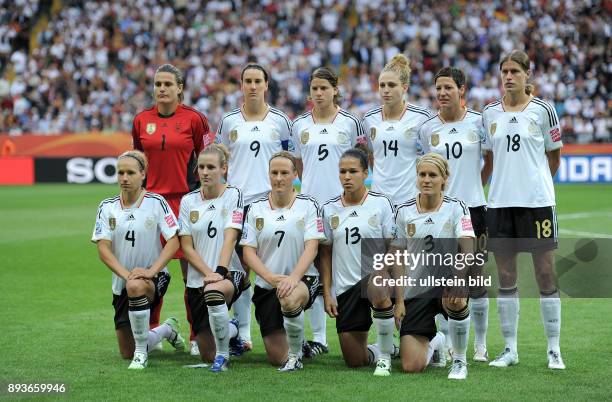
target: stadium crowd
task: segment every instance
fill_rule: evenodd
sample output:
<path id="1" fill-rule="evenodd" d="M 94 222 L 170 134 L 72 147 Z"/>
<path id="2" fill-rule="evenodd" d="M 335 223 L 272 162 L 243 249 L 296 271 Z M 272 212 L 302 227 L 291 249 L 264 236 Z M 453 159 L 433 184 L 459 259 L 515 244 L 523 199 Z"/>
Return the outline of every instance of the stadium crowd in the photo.
<path id="1" fill-rule="evenodd" d="M 524 48 L 534 62 L 532 80 L 539 97 L 553 101 L 564 131 L 564 142 L 609 142 L 612 123 L 610 103 L 610 2 L 601 1 L 565 1 L 409 2 L 374 0 L 256 1 L 81 1 L 68 0 L 37 37 L 37 46 L 27 52 L 23 46 L 15 46 L 11 38 L 18 37 L 22 21 L 37 18 L 38 2 L 17 1 L 0 13 L 0 61 L 6 73 L 7 60 L 15 76 L 12 82 L 0 77 L 1 116 L 0 131 L 12 134 L 99 131 L 130 131 L 134 113 L 151 104 L 152 80 L 156 66 L 170 61 L 186 72 L 185 104 L 193 105 L 207 115 L 214 129 L 224 113 L 240 104 L 239 69 L 250 59 L 267 66 L 271 74 L 269 102 L 294 117 L 307 108 L 308 74 L 315 68 L 326 64 L 341 73 L 342 106 L 359 115 L 380 103 L 377 88 L 378 72 L 391 57 L 401 51 L 411 59 L 413 72 L 409 94 L 412 103 L 433 109 L 435 96 L 432 79 L 436 70 L 450 64 L 464 69 L 468 75 L 468 105 L 476 111 L 501 96 L 497 60 L 513 48 Z"/>

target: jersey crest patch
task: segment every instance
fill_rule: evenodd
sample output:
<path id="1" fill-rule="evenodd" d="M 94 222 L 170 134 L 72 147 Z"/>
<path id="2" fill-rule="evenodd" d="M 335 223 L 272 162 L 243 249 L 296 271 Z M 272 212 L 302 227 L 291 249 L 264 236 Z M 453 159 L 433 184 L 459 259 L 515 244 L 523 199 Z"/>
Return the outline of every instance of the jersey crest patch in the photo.
<path id="1" fill-rule="evenodd" d="M 229 137 L 231 142 L 236 142 L 237 138 L 238 138 L 238 134 L 237 130 L 231 130 L 230 135 Z"/>
<path id="2" fill-rule="evenodd" d="M 307 143 L 309 139 L 309 132 L 307 131 L 303 131 L 301 134 L 300 140 L 303 145 L 307 144 Z"/>
<path id="3" fill-rule="evenodd" d="M 493 136 L 495 134 L 497 125 L 496 123 L 492 123 L 490 127 L 490 131 L 489 129 L 491 136 Z"/>
<path id="4" fill-rule="evenodd" d="M 411 237 L 413 237 L 415 235 L 416 231 L 416 225 L 413 223 L 409 223 L 407 226 L 407 234 Z"/>
<path id="5" fill-rule="evenodd" d="M 156 130 L 156 124 L 154 123 L 147 123 L 146 129 L 146 133 L 149 135 L 152 135 Z"/>
<path id="6" fill-rule="evenodd" d="M 150 230 L 154 229 L 156 225 L 156 223 L 153 217 L 150 216 L 146 218 L 145 223 L 145 227 Z"/>
<path id="7" fill-rule="evenodd" d="M 109 226 L 111 230 L 114 230 L 116 227 L 116 218 L 112 217 L 110 217 L 108 223 L 109 221 Z"/>
<path id="8" fill-rule="evenodd" d="M 476 133 L 475 134 L 474 130 L 470 129 L 468 133 L 468 141 L 469 141 L 473 143 L 478 142 L 478 139 Z"/>
<path id="9" fill-rule="evenodd" d="M 256 219 L 256 228 L 259 232 L 260 231 L 263 229 L 264 225 L 264 218 L 259 217 L 257 218 Z"/>
<path id="10" fill-rule="evenodd" d="M 368 220 L 368 223 L 371 227 L 376 228 L 378 225 L 379 224 L 378 217 L 377 215 L 373 215 L 375 216 L 371 216 Z"/>
<path id="11" fill-rule="evenodd" d="M 406 140 L 410 140 L 413 135 L 415 135 L 415 133 L 414 129 L 410 128 L 406 130 L 405 129 L 404 136 Z"/>
<path id="12" fill-rule="evenodd" d="M 330 223 L 332 229 L 335 230 L 339 225 L 339 216 L 335 215 L 334 214 L 331 218 Z"/>
<path id="13" fill-rule="evenodd" d="M 198 221 L 199 217 L 199 211 L 195 210 L 194 211 L 190 211 L 190 220 L 192 224 L 194 224 Z"/>
<path id="14" fill-rule="evenodd" d="M 347 134 L 341 132 L 341 133 L 338 134 L 337 139 L 338 143 L 341 144 L 347 144 L 349 140 Z"/>
<path id="15" fill-rule="evenodd" d="M 374 127 L 373 126 L 370 130 L 370 137 L 371 141 L 374 141 L 376 137 L 376 128 Z"/>
<path id="16" fill-rule="evenodd" d="M 304 229 L 305 225 L 304 220 L 303 218 L 299 218 L 301 219 L 297 220 L 296 224 L 297 228 L 301 230 Z"/>
<path id="17" fill-rule="evenodd" d="M 433 146 L 437 146 L 439 143 L 439 134 L 437 133 L 433 133 L 431 137 L 431 145 Z"/>

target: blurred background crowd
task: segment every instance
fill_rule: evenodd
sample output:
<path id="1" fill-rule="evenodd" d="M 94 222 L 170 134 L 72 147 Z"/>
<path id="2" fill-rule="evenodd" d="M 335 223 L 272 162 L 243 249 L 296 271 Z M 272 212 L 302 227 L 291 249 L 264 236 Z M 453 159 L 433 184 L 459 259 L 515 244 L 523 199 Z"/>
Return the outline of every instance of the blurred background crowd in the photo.
<path id="1" fill-rule="evenodd" d="M 312 69 L 327 64 L 340 74 L 341 105 L 359 116 L 380 103 L 377 88 L 377 76 L 386 62 L 400 51 L 410 58 L 413 72 L 409 92 L 409 102 L 436 109 L 433 75 L 447 64 L 462 68 L 468 76 L 467 105 L 476 110 L 501 97 L 498 60 L 513 48 L 525 50 L 532 58 L 532 79 L 537 95 L 552 102 L 558 112 L 566 142 L 609 142 L 612 122 L 609 78 L 612 68 L 611 0 L 528 0 L 462 1 L 314 0 L 257 1 L 151 0 L 80 1 L 72 0 L 0 0 L 0 132 L 16 135 L 27 133 L 46 134 L 95 131 L 130 131 L 134 114 L 152 104 L 152 77 L 157 66 L 170 61 L 186 73 L 185 102 L 206 114 L 215 129 L 223 114 L 240 105 L 242 96 L 239 83 L 241 67 L 250 60 L 265 65 L 271 76 L 268 101 L 293 117 L 307 109 L 308 81 Z"/>

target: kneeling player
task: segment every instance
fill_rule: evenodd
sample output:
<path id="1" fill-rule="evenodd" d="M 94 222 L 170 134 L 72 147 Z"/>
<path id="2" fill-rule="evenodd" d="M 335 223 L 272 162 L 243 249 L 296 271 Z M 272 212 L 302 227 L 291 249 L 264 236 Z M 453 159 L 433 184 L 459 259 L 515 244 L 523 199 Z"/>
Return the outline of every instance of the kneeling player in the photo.
<path id="1" fill-rule="evenodd" d="M 242 351 L 241 341 L 238 337 L 238 324 L 236 320 L 230 320 L 228 309 L 239 296 L 246 283 L 245 274 L 234 249 L 242 224 L 242 199 L 240 190 L 221 181 L 227 170 L 229 154 L 224 145 L 212 144 L 199 154 L 197 165 L 201 188 L 185 195 L 181 201 L 180 212 L 180 228 L 181 245 L 188 263 L 187 286 L 188 303 L 191 314 L 193 331 L 197 334 L 196 338 L 202 360 L 210 362 L 214 360 L 210 370 L 214 372 L 227 371 L 231 346 L 235 355 Z"/>
<path id="2" fill-rule="evenodd" d="M 444 338 L 436 334 L 435 316 L 440 313 L 448 317 L 449 325 L 449 334 L 453 351 L 453 362 L 448 377 L 450 379 L 465 379 L 467 375 L 466 353 L 470 324 L 469 311 L 467 303 L 467 287 L 445 287 L 417 284 L 417 288 L 403 289 L 400 285 L 394 289 L 397 300 L 404 299 L 404 303 L 398 303 L 395 310 L 396 324 L 400 330 L 401 341 L 400 346 L 402 365 L 405 372 L 420 372 L 428 365 L 434 350 L 440 348 Z M 397 239 L 393 246 L 402 247 L 412 239 L 423 239 L 421 243 L 425 252 L 444 254 L 444 239 L 459 239 L 459 244 L 463 253 L 472 253 L 474 236 L 469 210 L 462 201 L 444 196 L 443 192 L 449 175 L 448 162 L 436 153 L 428 153 L 417 161 L 417 186 L 420 192 L 417 197 L 398 206 L 396 213 Z M 424 265 L 411 270 L 409 275 L 417 280 L 429 278 L 437 272 L 436 279 L 447 275 L 446 271 L 434 271 Z"/>
<path id="3" fill-rule="evenodd" d="M 314 301 L 319 281 L 318 274 L 313 264 L 320 240 L 325 238 L 316 200 L 306 195 L 297 193 L 293 187 L 293 181 L 297 176 L 296 160 L 290 153 L 283 151 L 273 155 L 269 163 L 269 175 L 272 191 L 267 195 L 251 204 L 244 224 L 242 240 L 244 260 L 257 274 L 253 298 L 256 316 L 269 360 L 273 365 L 282 365 L 278 371 L 294 371 L 302 368 L 302 345 L 304 341 L 304 310 L 308 309 Z"/>
<path id="4" fill-rule="evenodd" d="M 179 247 L 179 241 L 176 235 L 178 228 L 175 217 L 164 198 L 156 194 L 148 192 L 142 187 L 146 175 L 147 163 L 145 155 L 138 151 L 128 151 L 119 156 L 117 164 L 118 181 L 121 188 L 120 195 L 102 201 L 99 207 L 92 241 L 96 243 L 100 258 L 112 272 L 113 305 L 115 309 L 115 326 L 121 354 L 123 358 L 133 358 L 130 369 L 145 369 L 148 361 L 148 347 L 154 346 L 164 337 L 178 350 L 184 349 L 184 341 L 178 331 L 178 321 L 174 318 L 169 318 L 161 325 L 149 331 L 150 310 L 155 307 L 166 291 L 170 278 L 165 266 Z M 167 242 L 163 248 L 159 240 L 161 234 Z"/>
<path id="5" fill-rule="evenodd" d="M 368 163 L 366 154 L 358 149 L 351 149 L 342 154 L 339 164 L 339 177 L 344 190 L 343 194 L 328 201 L 322 208 L 326 238 L 325 244 L 321 249 L 321 269 L 323 280 L 325 308 L 329 315 L 336 318 L 336 326 L 344 360 L 348 367 L 359 367 L 376 363 L 375 376 L 389 376 L 391 368 L 391 355 L 394 351 L 393 338 L 393 308 L 388 287 L 373 285 L 373 277 L 367 269 L 362 269 L 361 256 L 363 239 L 392 239 L 394 231 L 393 207 L 389 198 L 379 193 L 368 191 L 364 183 L 368 175 Z M 367 345 L 368 333 L 374 316 L 377 332 L 377 345 Z M 332 271 L 335 293 L 332 297 Z"/>

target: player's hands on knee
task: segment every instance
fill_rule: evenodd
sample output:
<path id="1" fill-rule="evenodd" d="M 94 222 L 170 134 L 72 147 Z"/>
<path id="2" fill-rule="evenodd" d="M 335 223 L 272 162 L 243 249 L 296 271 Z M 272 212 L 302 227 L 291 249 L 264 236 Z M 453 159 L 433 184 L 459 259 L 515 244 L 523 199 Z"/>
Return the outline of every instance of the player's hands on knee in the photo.
<path id="1" fill-rule="evenodd" d="M 289 276 L 285 275 L 270 275 L 266 280 L 273 288 L 277 288 L 280 282 L 287 278 Z"/>
<path id="2" fill-rule="evenodd" d="M 331 317 L 334 318 L 338 316 L 337 306 L 337 302 L 336 301 L 332 296 L 328 294 L 324 294 L 324 305 L 326 313 Z"/>
<path id="3" fill-rule="evenodd" d="M 150 271 L 143 268 L 135 268 L 135 269 L 131 271 L 129 277 L 128 275 L 128 280 L 145 279 L 152 279 L 154 275 L 151 275 Z"/>
<path id="4" fill-rule="evenodd" d="M 299 283 L 299 281 L 292 276 L 288 276 L 283 279 L 278 283 L 276 287 L 277 291 L 277 297 L 281 298 L 290 296 Z"/>
<path id="5" fill-rule="evenodd" d="M 402 321 L 406 313 L 405 308 L 405 306 L 402 300 L 398 300 L 400 301 L 396 303 L 394 307 L 394 313 L 395 325 L 398 330 L 400 329 Z"/>
<path id="6" fill-rule="evenodd" d="M 213 273 L 206 275 L 203 280 L 204 280 L 204 285 L 205 285 L 221 281 L 225 279 L 223 276 L 216 272 L 213 272 Z"/>

